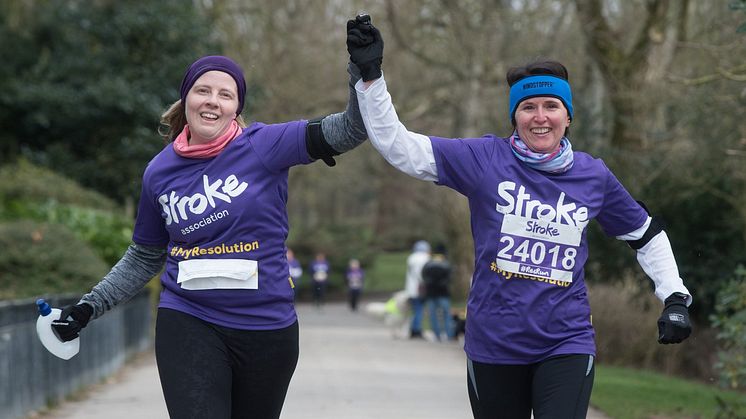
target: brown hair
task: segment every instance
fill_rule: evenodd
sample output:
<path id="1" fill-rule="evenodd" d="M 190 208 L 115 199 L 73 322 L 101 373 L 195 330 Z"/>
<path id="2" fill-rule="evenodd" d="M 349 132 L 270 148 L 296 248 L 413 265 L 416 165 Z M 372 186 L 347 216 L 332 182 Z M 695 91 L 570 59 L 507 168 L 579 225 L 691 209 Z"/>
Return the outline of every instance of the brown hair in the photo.
<path id="1" fill-rule="evenodd" d="M 164 139 L 166 143 L 173 141 L 183 129 L 187 123 L 184 106 L 181 100 L 179 99 L 168 107 L 166 111 L 161 116 L 158 132 Z M 237 124 L 244 129 L 247 125 L 241 114 L 236 117 Z"/>
<path id="2" fill-rule="evenodd" d="M 569 77 L 567 69 L 564 65 L 556 61 L 550 60 L 538 60 L 524 65 L 510 68 L 506 74 L 506 79 L 509 86 L 513 86 L 515 83 L 524 78 L 535 75 L 552 75 L 563 79 L 569 82 Z"/>

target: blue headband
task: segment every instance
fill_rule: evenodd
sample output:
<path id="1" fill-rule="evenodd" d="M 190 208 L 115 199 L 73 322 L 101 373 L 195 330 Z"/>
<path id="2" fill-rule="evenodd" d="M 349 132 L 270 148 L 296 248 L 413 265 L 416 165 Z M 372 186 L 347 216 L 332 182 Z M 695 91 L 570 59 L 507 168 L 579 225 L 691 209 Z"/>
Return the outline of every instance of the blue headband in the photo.
<path id="1" fill-rule="evenodd" d="M 569 83 L 565 80 L 558 77 L 547 75 L 537 75 L 524 78 L 515 83 L 510 89 L 510 116 L 511 122 L 513 121 L 517 105 L 522 101 L 529 98 L 543 96 L 555 97 L 561 100 L 567 109 L 570 119 L 573 119 L 572 95 Z"/>

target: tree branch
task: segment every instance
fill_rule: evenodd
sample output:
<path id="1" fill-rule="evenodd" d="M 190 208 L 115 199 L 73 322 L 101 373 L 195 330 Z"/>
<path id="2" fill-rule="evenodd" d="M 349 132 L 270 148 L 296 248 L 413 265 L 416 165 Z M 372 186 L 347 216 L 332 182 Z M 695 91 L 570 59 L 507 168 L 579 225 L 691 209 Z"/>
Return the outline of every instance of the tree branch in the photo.
<path id="1" fill-rule="evenodd" d="M 397 44 L 403 49 L 427 65 L 435 67 L 445 68 L 447 69 L 461 79 L 465 78 L 465 73 L 457 66 L 447 61 L 440 61 L 426 55 L 412 46 L 411 42 L 407 42 L 400 31 L 397 18 L 394 7 L 393 0 L 386 0 L 386 10 L 391 29 L 392 36 Z"/>
<path id="2" fill-rule="evenodd" d="M 688 38 L 687 27 L 690 5 L 690 0 L 682 0 L 677 18 L 677 33 L 678 37 L 677 41 L 680 43 L 682 42 L 686 42 Z"/>
<path id="3" fill-rule="evenodd" d="M 664 22 L 669 5 L 669 0 L 649 0 L 647 3 L 647 15 L 644 24 L 638 33 L 628 56 L 628 66 L 635 68 L 648 68 L 647 56 L 652 46 L 653 40 L 653 31 L 656 30 L 662 31 L 661 27 Z"/>
<path id="4" fill-rule="evenodd" d="M 615 41 L 616 37 L 605 18 L 603 17 L 601 0 L 575 0 L 576 10 L 580 23 L 581 29 L 584 34 L 588 44 L 589 53 L 594 57 L 594 61 L 601 67 L 602 73 L 608 74 L 614 70 L 611 66 L 612 63 L 623 62 L 625 55 L 619 44 Z"/>
<path id="5" fill-rule="evenodd" d="M 730 69 L 725 69 L 718 67 L 715 73 L 702 76 L 695 78 L 687 78 L 671 75 L 666 77 L 669 81 L 683 84 L 689 86 L 694 86 L 709 83 L 723 78 L 740 82 L 746 82 L 746 74 L 737 74 L 737 73 L 746 71 L 746 63 L 745 63 Z"/>

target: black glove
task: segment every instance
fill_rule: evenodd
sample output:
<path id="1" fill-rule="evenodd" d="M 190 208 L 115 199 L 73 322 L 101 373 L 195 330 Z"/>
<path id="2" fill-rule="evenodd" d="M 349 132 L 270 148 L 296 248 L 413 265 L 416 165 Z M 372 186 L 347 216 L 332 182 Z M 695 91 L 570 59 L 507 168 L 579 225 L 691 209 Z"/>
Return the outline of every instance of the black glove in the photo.
<path id="1" fill-rule="evenodd" d="M 80 332 L 88 323 L 93 313 L 93 309 L 90 305 L 83 303 L 80 304 L 67 306 L 62 311 L 60 315 L 60 319 L 52 322 L 52 327 L 62 341 L 65 342 L 72 340 L 78 337 Z"/>
<path id="2" fill-rule="evenodd" d="M 686 304 L 687 295 L 680 293 L 675 293 L 664 300 L 665 307 L 658 321 L 658 325 L 659 335 L 658 342 L 662 344 L 679 343 L 686 339 L 691 333 L 692 329 Z"/>
<path id="3" fill-rule="evenodd" d="M 360 70 L 363 81 L 369 81 L 379 78 L 382 74 L 381 70 L 383 55 L 383 40 L 378 29 L 373 26 L 369 15 L 365 14 L 360 14 L 353 20 L 347 21 L 347 48 L 350 55 L 350 59 Z"/>

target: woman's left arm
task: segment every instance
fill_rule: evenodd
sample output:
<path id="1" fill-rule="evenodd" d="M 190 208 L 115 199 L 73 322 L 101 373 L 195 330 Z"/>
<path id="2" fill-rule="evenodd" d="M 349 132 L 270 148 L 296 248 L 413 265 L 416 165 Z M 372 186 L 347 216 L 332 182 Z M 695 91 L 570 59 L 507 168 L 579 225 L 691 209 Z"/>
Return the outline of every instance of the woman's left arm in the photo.
<path id="1" fill-rule="evenodd" d="M 637 252 L 637 260 L 645 272 L 654 282 L 656 296 L 664 302 L 664 309 L 657 322 L 659 331 L 658 342 L 664 344 L 679 343 L 686 339 L 691 333 L 691 323 L 689 319 L 688 307 L 692 302 L 692 297 L 680 276 L 670 242 L 664 228 L 664 224 L 660 217 L 648 217 L 643 226 L 632 232 L 616 238 L 624 240 Z"/>
<path id="2" fill-rule="evenodd" d="M 345 111 L 309 121 L 306 133 L 306 146 L 309 156 L 315 160 L 321 159 L 328 165 L 333 167 L 336 163 L 332 157 L 355 148 L 367 139 L 366 129 L 360 113 L 357 101 L 357 94 L 354 86 L 361 77 L 360 72 L 355 64 L 349 62 L 348 66 L 349 80 L 349 98 Z"/>
<path id="3" fill-rule="evenodd" d="M 692 297 L 681 278 L 668 236 L 664 230 L 664 225 L 659 217 L 648 217 L 642 227 L 630 233 L 616 237 L 617 239 L 624 240 L 637 252 L 637 258 L 638 262 L 645 272 L 653 281 L 655 285 L 655 294 L 663 302 L 674 293 L 680 293 L 686 296 L 685 302 L 687 306 L 691 305 Z"/>

